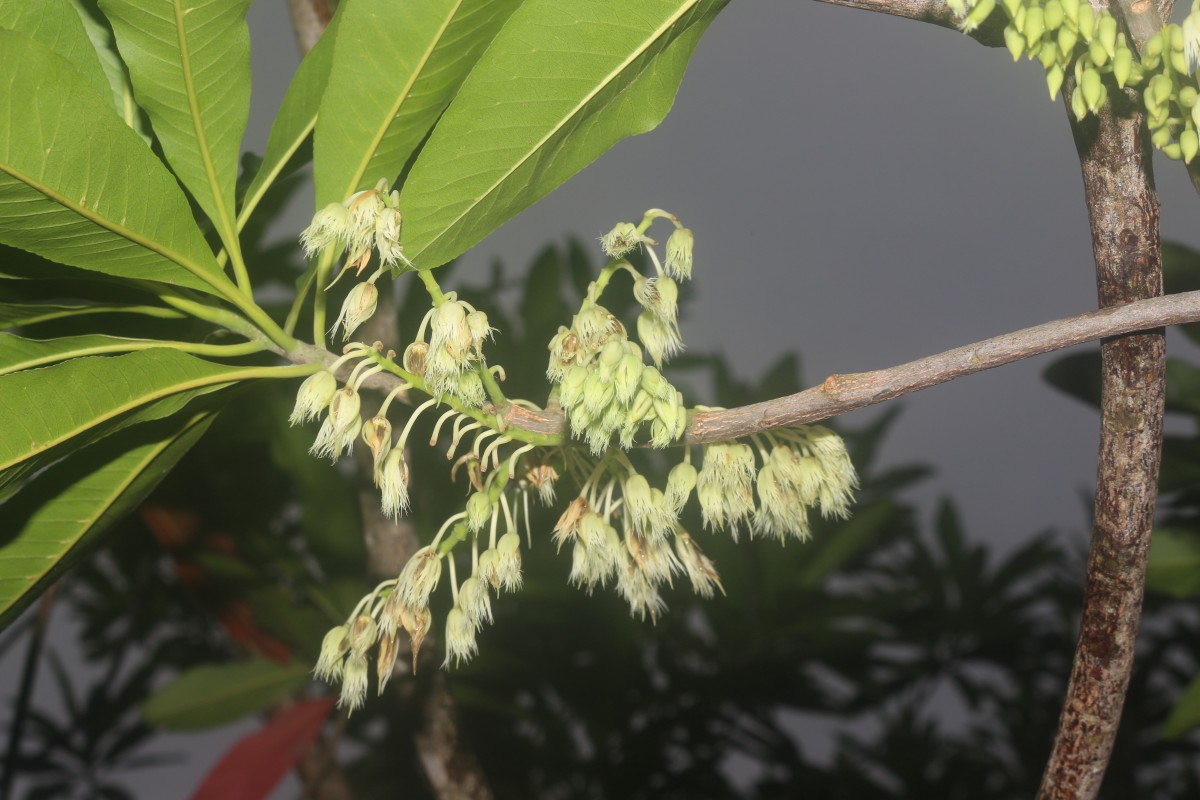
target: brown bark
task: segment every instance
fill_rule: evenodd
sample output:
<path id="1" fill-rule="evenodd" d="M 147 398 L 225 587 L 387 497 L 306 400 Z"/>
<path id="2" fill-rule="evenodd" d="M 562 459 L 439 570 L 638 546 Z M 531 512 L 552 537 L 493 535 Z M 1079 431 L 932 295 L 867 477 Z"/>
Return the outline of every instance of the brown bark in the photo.
<path id="1" fill-rule="evenodd" d="M 1038 796 L 1047 800 L 1094 798 L 1098 793 L 1116 736 L 1132 667 L 1143 598 L 1146 561 L 1157 493 L 1165 388 L 1165 337 L 1161 331 L 1116 337 L 1102 344 L 1102 419 L 1094 519 L 1079 640 L 1057 735 Z M 1159 208 L 1151 171 L 1151 148 L 1136 98 L 1119 96 L 1098 117 L 1071 123 L 1080 159 L 1092 233 L 1099 301 L 1104 308 L 1162 294 L 1162 276 L 1159 240 Z"/>

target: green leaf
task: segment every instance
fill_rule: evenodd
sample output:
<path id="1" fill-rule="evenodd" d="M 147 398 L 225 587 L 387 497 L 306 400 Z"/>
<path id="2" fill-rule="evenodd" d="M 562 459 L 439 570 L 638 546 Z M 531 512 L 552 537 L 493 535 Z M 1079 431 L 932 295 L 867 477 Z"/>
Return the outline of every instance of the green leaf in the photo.
<path id="1" fill-rule="evenodd" d="M 133 90 L 127 70 L 118 53 L 114 34 L 99 11 L 97 0 L 69 0 L 75 8 L 81 19 L 87 35 L 96 53 L 108 87 L 111 92 L 118 116 L 149 145 L 151 141 L 149 126 L 144 114 L 134 99 Z"/>
<path id="2" fill-rule="evenodd" d="M 314 138 L 314 179 L 317 207 L 342 200 L 382 178 L 393 181 L 449 102 L 489 42 L 520 3 L 515 0 L 429 0 L 417 3 L 391 0 L 350 0 L 342 11 L 326 93 L 321 101 Z"/>
<path id="3" fill-rule="evenodd" d="M 248 120 L 250 93 L 250 41 L 245 16 L 251 0 L 100 0 L 100 7 L 111 22 L 121 54 L 129 70 L 135 95 L 150 119 L 167 161 L 215 226 L 227 248 L 236 251 L 237 241 L 234 200 L 240 144 Z"/>
<path id="4" fill-rule="evenodd" d="M 80 16 L 69 0 L 0 0 L 0 28 L 13 30 L 22 33 L 43 44 L 70 63 L 73 68 L 102 95 L 109 91 L 109 86 L 97 54 L 90 41 Z"/>
<path id="5" fill-rule="evenodd" d="M 1200 595 L 1200 534 L 1190 530 L 1170 528 L 1161 528 L 1154 531 L 1151 541 L 1146 579 L 1146 588 L 1182 599 Z"/>
<path id="6" fill-rule="evenodd" d="M 1163 726 L 1162 735 L 1166 740 L 1178 739 L 1200 724 L 1200 676 L 1196 676 L 1190 684 L 1168 716 Z"/>
<path id="7" fill-rule="evenodd" d="M 19 495 L 4 505 L 5 531 L 0 547 L 0 628 L 8 624 L 27 605 L 107 527 L 139 504 L 207 429 L 214 415 L 205 413 L 183 420 L 168 420 L 132 429 L 93 445 L 46 470 L 27 485 Z"/>
<path id="8" fill-rule="evenodd" d="M 0 303 L 0 329 L 8 329 L 77 316 L 95 314 L 137 314 L 166 319 L 180 319 L 186 317 L 183 313 L 170 309 L 153 306 L 94 304 L 96 305 L 71 305 L 40 303 Z"/>
<path id="9" fill-rule="evenodd" d="M 688 60 L 702 33 L 727 0 L 614 0 L 602 4 L 584 0 L 528 0 L 511 17 L 468 76 L 415 161 L 403 190 L 404 243 L 407 256 L 423 269 L 434 268 L 459 255 L 509 219 L 551 191 L 625 137 L 652 130 L 669 111 Z"/>
<path id="10" fill-rule="evenodd" d="M 48 367 L 0 376 L 0 405 L 5 409 L 6 421 L 0 428 L 0 488 L 7 485 L 58 456 L 59 446 L 83 435 L 91 439 L 112 433 L 133 423 L 170 416 L 195 396 L 244 380 L 264 376 L 264 368 L 233 367 L 209 362 L 169 349 L 155 349 L 121 356 L 78 358 Z"/>
<path id="11" fill-rule="evenodd" d="M 314 129 L 318 108 L 328 80 L 339 22 L 346 4 L 342 4 L 313 49 L 307 54 L 294 75 L 273 123 L 262 160 L 245 194 L 238 222 L 242 224 Z"/>
<path id="12" fill-rule="evenodd" d="M 260 659 L 250 661 L 200 667 L 189 670 L 149 698 L 141 708 L 148 724 L 172 730 L 197 730 L 229 723 L 274 704 L 304 686 L 309 681 L 309 665 L 296 662 L 286 665 Z"/>
<path id="13" fill-rule="evenodd" d="M 0 30 L 0 130 L 0 241 L 58 262 L 119 277 L 160 281 L 220 294 L 232 291 L 192 218 L 188 203 L 177 183 L 134 132 L 113 113 L 108 97 L 102 97 L 63 59 L 39 43 L 17 33 Z"/>
<path id="14" fill-rule="evenodd" d="M 161 340 L 113 336 L 102 334 L 87 334 L 47 339 L 30 339 L 7 333 L 0 333 L 0 376 L 85 356 L 126 353 L 168 347 L 190 353 L 221 354 L 240 354 L 229 352 L 229 347 L 220 345 L 199 345 L 188 342 L 165 342 Z"/>

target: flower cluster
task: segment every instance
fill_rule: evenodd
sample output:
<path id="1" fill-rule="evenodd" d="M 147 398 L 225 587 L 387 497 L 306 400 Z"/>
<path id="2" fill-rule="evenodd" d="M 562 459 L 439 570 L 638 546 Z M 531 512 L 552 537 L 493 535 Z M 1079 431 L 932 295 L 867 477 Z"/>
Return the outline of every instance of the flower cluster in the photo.
<path id="1" fill-rule="evenodd" d="M 975 31 L 1000 5 L 1007 17 L 1003 38 L 1015 61 L 1023 55 L 1041 61 L 1052 100 L 1057 95 L 1067 75 L 1073 74 L 1076 83 L 1070 99 L 1073 113 L 1079 120 L 1103 107 L 1108 98 L 1107 77 L 1119 90 L 1129 86 L 1141 89 L 1154 145 L 1170 158 L 1190 162 L 1200 150 L 1200 108 L 1197 81 L 1193 76 L 1200 61 L 1200 0 L 1193 0 L 1191 12 L 1182 25 L 1167 24 L 1144 44 L 1140 60 L 1119 29 L 1118 21 L 1107 10 L 1095 11 L 1086 0 L 999 0 L 946 0 L 961 20 L 960 27 L 965 32 Z"/>
<path id="2" fill-rule="evenodd" d="M 406 348 L 403 359 L 405 368 L 414 374 L 424 378 L 435 396 L 453 395 L 472 407 L 481 405 L 486 397 L 484 386 L 476 367 L 485 365 L 481 347 L 494 333 L 486 314 L 464 301 L 458 300 L 456 293 L 450 292 L 427 313 L 420 326 L 416 340 Z"/>

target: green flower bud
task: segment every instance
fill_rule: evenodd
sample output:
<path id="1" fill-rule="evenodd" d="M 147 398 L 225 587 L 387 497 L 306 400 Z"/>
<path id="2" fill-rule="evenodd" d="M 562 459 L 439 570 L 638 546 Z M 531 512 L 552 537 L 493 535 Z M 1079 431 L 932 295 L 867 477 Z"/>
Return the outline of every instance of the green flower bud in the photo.
<path id="1" fill-rule="evenodd" d="M 1047 70 L 1046 77 L 1047 85 L 1051 100 L 1055 99 L 1062 85 L 1064 78 L 1063 70 L 1056 64 L 1055 64 Z"/>
<path id="2" fill-rule="evenodd" d="M 1178 102 L 1182 108 L 1191 109 L 1195 107 L 1197 100 L 1200 95 L 1195 87 L 1191 86 L 1182 86 L 1179 91 Z"/>
<path id="3" fill-rule="evenodd" d="M 602 249 L 610 258 L 621 258 L 638 247 L 644 239 L 638 231 L 636 226 L 627 222 L 620 222 L 611 230 L 600 238 Z"/>
<path id="4" fill-rule="evenodd" d="M 361 707 L 364 703 L 368 684 L 368 664 L 365 654 L 352 654 L 347 658 L 344 670 L 342 687 L 337 707 L 346 707 L 350 713 Z"/>
<path id="5" fill-rule="evenodd" d="M 520 536 L 515 532 L 510 531 L 499 538 L 495 552 L 497 553 L 496 574 L 499 582 L 506 591 L 514 591 L 520 588 L 523 580 L 521 571 L 522 565 L 520 550 Z"/>
<path id="6" fill-rule="evenodd" d="M 491 521 L 493 510 L 491 500 L 487 492 L 474 492 L 467 501 L 465 510 L 468 530 L 474 533 L 479 533 Z"/>
<path id="7" fill-rule="evenodd" d="M 358 284 L 349 292 L 344 301 L 339 315 L 331 330 L 331 334 L 335 334 L 339 327 L 343 328 L 343 341 L 347 340 L 358 327 L 375 313 L 378 299 L 378 290 L 374 283 L 368 282 L 363 282 Z"/>
<path id="8" fill-rule="evenodd" d="M 378 472 L 377 480 L 381 493 L 381 504 L 384 515 L 389 518 L 395 520 L 408 510 L 410 503 L 410 497 L 408 489 L 409 471 L 401 448 L 392 448 L 384 458 Z"/>
<path id="9" fill-rule="evenodd" d="M 1187 75 L 1189 72 L 1189 65 L 1186 56 L 1182 51 L 1176 51 L 1172 50 L 1169 56 L 1169 62 L 1172 69 L 1180 75 Z"/>
<path id="10" fill-rule="evenodd" d="M 457 376 L 449 388 L 451 389 L 450 393 L 456 396 L 469 406 L 480 406 L 486 401 L 486 392 L 479 374 L 473 371 L 464 372 Z"/>
<path id="11" fill-rule="evenodd" d="M 1040 46 L 1041 39 L 1046 29 L 1043 8 L 1036 6 L 1031 6 L 1027 8 L 1022 32 L 1031 52 L 1036 52 L 1035 48 Z"/>
<path id="12" fill-rule="evenodd" d="M 1080 35 L 1084 41 L 1090 43 L 1095 33 L 1095 15 L 1093 10 L 1089 3 L 1085 2 L 1080 2 L 1077 14 L 1077 25 Z"/>
<path id="13" fill-rule="evenodd" d="M 473 575 L 461 584 L 458 595 L 458 604 L 463 614 L 476 630 L 480 630 L 485 622 L 491 623 L 493 618 L 490 600 L 484 582 L 477 577 Z"/>
<path id="14" fill-rule="evenodd" d="M 1154 107 L 1165 107 L 1173 91 L 1173 84 L 1171 78 L 1163 74 L 1158 74 L 1151 79 L 1146 90 L 1149 99 L 1153 99 Z"/>
<path id="15" fill-rule="evenodd" d="M 668 476 L 665 495 L 666 501 L 676 515 L 680 513 L 696 486 L 698 473 L 694 466 L 689 463 L 681 463 L 673 467 Z"/>
<path id="16" fill-rule="evenodd" d="M 612 381 L 606 379 L 597 371 L 591 371 L 584 383 L 583 390 L 582 407 L 593 417 L 600 415 L 612 401 L 614 396 L 614 387 Z"/>
<path id="17" fill-rule="evenodd" d="M 1098 37 L 1092 40 L 1088 47 L 1088 57 L 1095 66 L 1102 67 L 1108 62 L 1108 55 L 1101 42 Z"/>
<path id="18" fill-rule="evenodd" d="M 1048 70 L 1052 65 L 1056 65 L 1059 59 L 1059 56 L 1056 42 L 1052 40 L 1047 40 L 1038 44 L 1037 57 L 1043 68 Z"/>
<path id="19" fill-rule="evenodd" d="M 348 225 L 348 213 L 346 207 L 340 203 L 331 203 L 316 212 L 310 224 L 300 235 L 300 240 L 307 259 L 329 247 L 336 246 L 344 247 L 349 234 Z"/>
<path id="20" fill-rule="evenodd" d="M 1182 149 L 1178 143 L 1171 143 L 1161 148 L 1162 152 L 1169 158 L 1173 160 L 1182 160 Z"/>
<path id="21" fill-rule="evenodd" d="M 1007 13 L 1010 19 L 1014 19 L 1021 7 L 1021 0 L 1002 0 L 1002 6 Z"/>
<path id="22" fill-rule="evenodd" d="M 1099 39 L 1105 51 L 1110 58 L 1114 56 L 1115 52 L 1118 30 L 1118 24 L 1116 19 L 1110 14 L 1102 14 L 1096 22 L 1096 38 Z"/>
<path id="23" fill-rule="evenodd" d="M 323 370 L 312 375 L 305 379 L 297 393 L 295 404 L 289 419 L 289 424 L 294 426 L 317 418 L 329 406 L 337 387 L 337 381 L 334 375 L 327 370 Z"/>
<path id="24" fill-rule="evenodd" d="M 679 227 L 674 230 L 668 239 L 665 252 L 665 268 L 668 273 L 679 280 L 685 280 L 691 277 L 693 262 L 693 235 L 691 230 L 685 227 Z"/>
<path id="25" fill-rule="evenodd" d="M 1200 102 L 1192 107 L 1191 112 L 1192 120 L 1195 127 L 1200 128 Z"/>
<path id="26" fill-rule="evenodd" d="M 1113 74 L 1119 87 L 1123 89 L 1127 84 L 1132 71 L 1133 61 L 1133 54 L 1131 50 L 1127 48 L 1122 48 L 1117 51 L 1113 59 L 1112 68 Z"/>
<path id="27" fill-rule="evenodd" d="M 1100 74 L 1096 69 L 1086 68 L 1083 73 L 1080 84 L 1084 100 L 1092 113 L 1097 113 L 1103 104 L 1105 95 Z"/>
<path id="28" fill-rule="evenodd" d="M 1195 129 L 1190 128 L 1181 132 L 1179 136 L 1179 143 L 1181 150 L 1181 154 L 1184 161 L 1190 163 L 1200 149 L 1200 137 Z"/>
<path id="29" fill-rule="evenodd" d="M 411 262 L 404 256 L 400 241 L 400 235 L 402 218 L 399 210 L 390 207 L 386 207 L 380 211 L 375 224 L 375 244 L 379 254 L 381 263 L 386 267 L 394 268 L 401 263 L 411 268 Z"/>
<path id="30" fill-rule="evenodd" d="M 674 544 L 677 556 L 690 580 L 694 593 L 707 599 L 712 598 L 714 594 L 713 587 L 719 588 L 724 595 L 718 574 L 712 561 L 706 557 L 692 538 L 680 529 L 674 537 Z"/>
<path id="31" fill-rule="evenodd" d="M 403 568 L 394 591 L 399 594 L 400 600 L 405 607 L 417 611 L 425 609 L 428 605 L 429 598 L 439 581 L 442 568 L 441 558 L 431 546 L 425 546 L 416 551 Z"/>
<path id="32" fill-rule="evenodd" d="M 1025 49 L 1025 42 L 1024 38 L 1020 32 L 1010 25 L 1005 27 L 1003 33 L 1005 44 L 1012 56 L 1014 63 L 1018 61 L 1024 53 Z"/>
<path id="33" fill-rule="evenodd" d="M 1078 40 L 1078 32 L 1069 27 L 1065 26 L 1058 30 L 1057 37 L 1057 43 L 1060 54 L 1064 58 L 1068 58 L 1073 51 Z"/>
<path id="34" fill-rule="evenodd" d="M 1048 0 L 1044 8 L 1044 22 L 1046 30 L 1053 32 L 1058 30 L 1063 24 L 1065 17 L 1065 11 L 1060 0 Z"/>
<path id="35" fill-rule="evenodd" d="M 1072 112 L 1077 120 L 1083 120 L 1087 115 L 1088 111 L 1080 87 L 1077 85 L 1072 92 L 1071 103 Z"/>
<path id="36" fill-rule="evenodd" d="M 1169 128 L 1164 126 L 1153 131 L 1152 136 L 1152 142 L 1155 147 L 1162 149 L 1172 141 L 1172 134 Z"/>
<path id="37" fill-rule="evenodd" d="M 585 367 L 577 365 L 571 367 L 565 372 L 560 386 L 559 401 L 562 406 L 568 410 L 573 409 L 580 404 L 583 399 L 585 384 L 591 372 Z"/>
<path id="38" fill-rule="evenodd" d="M 995 8 L 995 0 L 979 0 L 960 25 L 960 29 L 965 33 L 970 33 L 976 30 L 987 18 Z"/>
<path id="39" fill-rule="evenodd" d="M 624 405 L 628 405 L 636 394 L 641 385 L 641 374 L 644 368 L 640 357 L 631 353 L 625 353 L 621 358 L 614 375 L 614 390 L 618 401 Z"/>
<path id="40" fill-rule="evenodd" d="M 472 339 L 472 348 L 478 353 L 481 349 L 484 341 L 493 338 L 495 329 L 490 326 L 486 313 L 476 310 L 467 314 L 466 323 Z"/>
<path id="41" fill-rule="evenodd" d="M 340 625 L 329 630 L 323 639 L 317 663 L 314 669 L 315 676 L 321 681 L 332 682 L 341 678 L 343 670 L 343 659 L 350 650 L 348 625 Z"/>
<path id="42" fill-rule="evenodd" d="M 350 622 L 348 637 L 351 655 L 364 655 L 375 643 L 378 636 L 378 627 L 376 621 L 370 616 L 366 614 L 359 614 Z"/>
<path id="43" fill-rule="evenodd" d="M 459 607 L 455 606 L 447 615 L 445 636 L 446 644 L 446 656 L 442 667 L 448 667 L 452 660 L 457 667 L 477 654 L 476 628 L 471 621 Z"/>
<path id="44" fill-rule="evenodd" d="M 1081 3 L 1080 0 L 1060 0 L 1064 13 L 1065 19 L 1075 25 L 1078 21 L 1078 15 Z"/>
<path id="45" fill-rule="evenodd" d="M 359 415 L 361 400 L 359 395 L 349 385 L 335 392 L 329 405 L 328 413 L 310 450 L 311 454 L 317 457 L 328 457 L 335 462 L 344 453 L 350 453 L 361 428 L 361 419 Z"/>
<path id="46" fill-rule="evenodd" d="M 661 366 L 663 361 L 683 350 L 683 344 L 677 330 L 674 326 L 664 322 L 651 312 L 645 311 L 637 317 L 637 324 L 638 336 L 647 353 L 656 366 Z"/>

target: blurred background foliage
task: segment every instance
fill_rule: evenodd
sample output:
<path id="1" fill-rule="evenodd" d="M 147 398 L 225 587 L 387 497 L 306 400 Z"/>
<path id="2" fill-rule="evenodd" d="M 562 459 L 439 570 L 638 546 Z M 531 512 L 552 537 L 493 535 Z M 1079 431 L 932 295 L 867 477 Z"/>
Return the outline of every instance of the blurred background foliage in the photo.
<path id="1" fill-rule="evenodd" d="M 403 674 L 351 719 L 338 712 L 308 676 L 322 637 L 387 570 L 364 542 L 377 517 L 353 463 L 329 464 L 306 455 L 313 431 L 286 426 L 294 388 L 270 385 L 230 394 L 208 433 L 141 507 L 113 528 L 91 555 L 0 639 L 4 657 L 24 659 L 23 678 L 6 713 L 7 751 L 0 791 L 13 798 L 133 797 L 125 781 L 137 768 L 184 756 L 164 751 L 156 732 L 207 729 L 253 715 L 264 727 L 235 746 L 201 787 L 181 787 L 179 797 L 265 797 L 282 774 L 296 767 L 309 797 L 331 772 L 354 798 L 433 797 L 415 742 L 429 731 L 429 697 L 448 692 L 458 717 L 458 748 L 472 753 L 496 798 L 886 798 L 1029 797 L 1035 793 L 1056 724 L 1076 636 L 1085 555 L 1048 530 L 1002 556 L 970 542 L 948 498 L 931 526 L 921 526 L 903 492 L 930 473 L 925 464 L 881 471 L 874 457 L 899 413 L 895 405 L 861 430 L 842 430 L 864 482 L 851 520 L 818 524 L 811 543 L 786 545 L 699 533 L 698 539 L 721 573 L 726 596 L 703 602 L 679 584 L 666 598 L 671 611 L 653 624 L 632 619 L 614 592 L 587 595 L 567 585 L 568 559 L 556 556 L 548 536 L 559 510 L 542 510 L 525 563 L 526 587 L 495 602 L 496 623 L 480 634 L 481 655 L 464 668 L 441 673 L 440 630 L 422 648 L 417 675 Z M 1156 533 L 1139 655 L 1104 797 L 1200 797 L 1200 424 L 1200 367 L 1173 360 L 1168 409 L 1192 429 L 1167 439 L 1163 471 L 1162 530 Z M 569 316 L 596 269 L 583 245 L 547 247 L 520 277 L 496 266 L 481 285 L 460 288 L 460 297 L 486 309 L 499 331 L 490 359 L 506 367 L 509 394 L 542 400 L 546 342 Z M 720 355 L 686 355 L 669 369 L 687 397 L 729 407 L 801 389 L 799 358 L 785 357 L 757 382 L 743 382 Z M 441 452 L 413 448 L 414 533 L 425 542 L 465 498 L 466 482 L 451 483 Z M 1095 406 L 1097 353 L 1061 357 L 1046 370 L 1050 383 Z M 54 620 L 71 619 L 86 665 L 65 665 L 43 636 L 52 603 Z M 1169 289 L 1200 288 L 1200 253 L 1168 247 Z M 426 301 L 415 281 L 401 282 L 395 317 L 403 340 L 413 334 Z M 278 288 L 287 290 L 296 257 L 290 245 L 265 250 L 260 236 L 255 262 L 278 265 Z M 54 714 L 30 701 L 35 681 L 52 682 L 66 713 Z M 71 291 L 90 301 L 104 297 L 103 283 L 73 281 Z M 297 757 L 306 748 L 324 759 L 315 766 Z M 65 332 L 48 322 L 35 335 Z"/>

